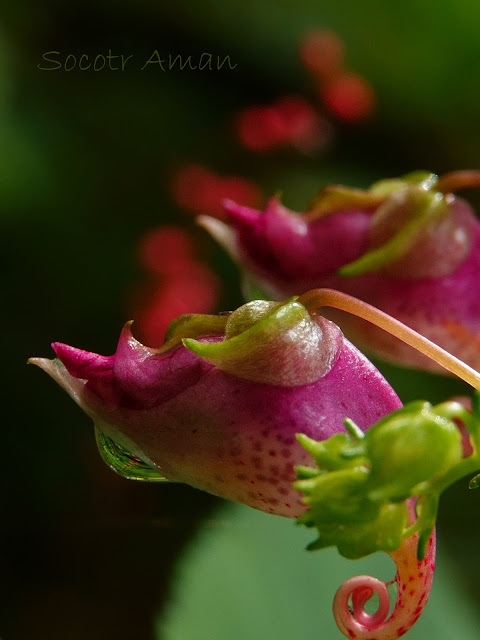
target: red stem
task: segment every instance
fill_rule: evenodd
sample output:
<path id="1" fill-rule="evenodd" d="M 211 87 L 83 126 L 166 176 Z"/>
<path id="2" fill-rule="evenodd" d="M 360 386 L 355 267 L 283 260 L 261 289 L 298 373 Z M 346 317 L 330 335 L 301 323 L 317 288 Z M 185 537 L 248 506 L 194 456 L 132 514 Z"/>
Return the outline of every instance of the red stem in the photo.
<path id="1" fill-rule="evenodd" d="M 391 616 L 387 619 L 390 603 L 387 588 L 388 584 L 369 576 L 357 576 L 344 582 L 338 590 L 334 598 L 333 611 L 338 627 L 347 638 L 358 640 L 395 640 L 405 634 L 418 619 L 428 599 L 431 589 L 435 566 L 435 528 L 428 542 L 424 559 L 419 561 L 417 557 L 418 533 L 404 540 L 399 549 L 389 554 L 393 559 L 397 568 L 395 580 L 397 587 L 397 599 Z M 367 601 L 376 592 L 379 599 L 379 607 L 374 614 L 366 613 L 364 606 Z M 353 608 L 353 614 L 348 605 L 351 597 Z M 413 501 L 409 505 L 413 512 Z"/>

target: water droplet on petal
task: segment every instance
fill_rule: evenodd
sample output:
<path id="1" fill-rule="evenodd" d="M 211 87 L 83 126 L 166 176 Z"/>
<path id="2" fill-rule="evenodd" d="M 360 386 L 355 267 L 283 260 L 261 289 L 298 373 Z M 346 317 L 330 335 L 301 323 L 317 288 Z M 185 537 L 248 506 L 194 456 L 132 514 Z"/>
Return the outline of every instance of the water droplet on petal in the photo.
<path id="1" fill-rule="evenodd" d="M 163 476 L 158 468 L 154 467 L 151 463 L 147 463 L 128 451 L 96 427 L 95 432 L 97 445 L 101 456 L 105 463 L 114 471 L 121 476 L 127 479 L 148 482 L 169 482 L 169 480 Z"/>

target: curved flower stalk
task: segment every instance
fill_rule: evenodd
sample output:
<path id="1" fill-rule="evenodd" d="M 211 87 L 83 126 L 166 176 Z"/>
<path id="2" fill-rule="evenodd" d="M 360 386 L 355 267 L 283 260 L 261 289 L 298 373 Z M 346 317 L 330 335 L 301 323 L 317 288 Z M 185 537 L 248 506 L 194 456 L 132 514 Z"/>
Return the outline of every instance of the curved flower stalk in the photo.
<path id="1" fill-rule="evenodd" d="M 475 368 L 480 368 L 480 298 L 471 294 L 480 288 L 480 224 L 469 204 L 452 194 L 453 190 L 480 185 L 480 172 L 461 171 L 441 176 L 418 171 L 401 179 L 383 180 L 364 190 L 335 186 L 325 187 L 306 214 L 299 214 L 285 208 L 277 198 L 272 198 L 262 212 L 227 201 L 228 224 L 202 215 L 198 221 L 220 241 L 245 270 L 250 284 L 278 299 L 315 287 L 327 287 L 343 291 L 368 302 L 421 333 Z M 356 343 L 391 362 L 438 371 L 437 365 L 403 343 L 398 343 L 364 322 L 341 314 L 332 316 Z"/>
<path id="2" fill-rule="evenodd" d="M 480 395 L 476 393 L 472 414 L 459 402 L 451 401 L 433 407 L 428 403 L 414 402 L 386 416 L 364 433 L 351 420 L 345 420 L 349 435 L 337 434 L 326 441 L 316 442 L 302 435 L 297 437 L 315 459 L 316 467 L 298 467 L 296 488 L 305 494 L 304 501 L 310 508 L 298 521 L 318 530 L 318 539 L 308 548 L 317 549 L 334 545 L 346 558 L 357 558 L 379 550 L 389 552 L 397 567 L 395 581 L 397 594 L 393 612 L 389 617 L 390 603 L 386 584 L 369 576 L 358 576 L 347 581 L 338 589 L 334 602 L 334 614 L 339 628 L 347 637 L 365 640 L 393 640 L 403 635 L 418 619 L 430 593 L 435 565 L 435 520 L 441 493 L 459 478 L 480 469 Z M 365 611 L 365 604 L 376 592 L 379 604 L 376 613 L 370 614 Z M 460 423 L 468 434 L 468 444 L 461 438 Z M 480 483 L 480 473 L 469 484 L 475 489 Z"/>
<path id="3" fill-rule="evenodd" d="M 389 617 L 390 600 L 387 588 L 389 584 L 369 576 L 357 576 L 344 582 L 335 595 L 333 607 L 334 617 L 339 628 L 347 638 L 362 640 L 394 640 L 402 636 L 413 626 L 420 616 L 427 601 L 432 587 L 435 565 L 435 532 L 433 531 L 429 539 L 425 557 L 419 561 L 416 554 L 418 533 L 404 540 L 398 550 L 389 553 L 395 563 L 397 570 L 394 580 L 397 592 L 397 597 L 393 612 Z M 379 606 L 374 614 L 366 613 L 364 606 L 374 593 L 378 596 Z M 349 606 L 350 597 L 352 601 L 352 612 Z"/>

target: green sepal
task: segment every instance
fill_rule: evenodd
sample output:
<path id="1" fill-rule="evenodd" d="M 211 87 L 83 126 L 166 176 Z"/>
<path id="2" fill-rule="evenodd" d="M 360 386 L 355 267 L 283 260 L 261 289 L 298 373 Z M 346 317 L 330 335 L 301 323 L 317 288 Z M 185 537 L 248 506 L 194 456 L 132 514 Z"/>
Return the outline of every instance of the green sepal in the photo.
<path id="1" fill-rule="evenodd" d="M 318 476 L 321 472 L 314 468 L 301 465 L 295 466 L 295 470 L 298 480 L 303 480 L 313 478 Z"/>
<path id="2" fill-rule="evenodd" d="M 260 301 L 255 301 L 240 308 L 236 313 L 241 312 L 240 320 L 231 316 L 224 329 L 229 335 L 224 341 L 210 343 L 200 342 L 191 338 L 183 338 L 183 345 L 196 354 L 228 372 L 251 379 L 256 377 L 254 372 L 258 368 L 258 359 L 262 357 L 261 349 L 269 346 L 281 334 L 293 329 L 305 320 L 308 314 L 307 310 L 301 304 L 296 302 L 296 297 L 282 304 L 265 303 L 271 305 L 266 314 L 258 319 L 254 316 L 244 318 L 243 309 Z M 256 357 L 252 358 L 253 352 L 257 352 Z"/>
<path id="3" fill-rule="evenodd" d="M 366 523 L 335 524 L 318 527 L 318 538 L 306 547 L 311 551 L 332 546 L 336 546 L 340 554 L 347 559 L 358 559 L 378 551 L 393 551 L 399 548 L 403 539 L 403 533 L 407 520 L 407 510 L 403 503 L 394 505 L 384 505 L 377 511 L 377 517 Z M 306 524 L 311 527 L 316 525 L 302 523 L 303 516 L 298 520 L 299 524 Z"/>
<path id="4" fill-rule="evenodd" d="M 297 434 L 297 440 L 313 457 L 320 470 L 334 471 L 343 468 L 363 465 L 363 458 L 365 451 L 364 447 L 358 446 L 357 441 L 352 441 L 348 434 L 338 433 L 324 441 L 316 441 L 303 434 Z"/>
<path id="5" fill-rule="evenodd" d="M 336 325 L 322 318 L 313 318 L 307 309 L 294 297 L 284 302 L 278 303 L 258 300 L 245 304 L 229 316 L 225 328 L 225 339 L 217 342 L 201 342 L 191 338 L 184 339 L 183 344 L 198 356 L 207 360 L 225 372 L 250 381 L 285 386 L 295 386 L 308 384 L 317 381 L 331 369 L 343 342 L 343 335 Z"/>
<path id="6" fill-rule="evenodd" d="M 434 188 L 438 181 L 438 175 L 431 172 L 419 170 L 417 171 L 411 172 L 399 178 L 379 180 L 370 187 L 369 191 L 375 195 L 387 197 L 396 191 L 403 188 L 408 184 L 418 186 L 425 190 L 430 190 Z"/>
<path id="7" fill-rule="evenodd" d="M 160 347 L 159 352 L 162 353 L 180 344 L 184 338 L 195 338 L 209 335 L 224 334 L 229 316 L 221 315 L 193 314 L 185 314 L 172 321 L 169 325 L 165 334 L 163 345 Z"/>
<path id="8" fill-rule="evenodd" d="M 431 533 L 434 527 L 438 512 L 439 500 L 439 496 L 438 492 L 433 494 L 420 497 L 416 505 L 416 509 L 418 517 L 417 524 L 419 531 L 419 535 L 417 549 L 417 559 L 422 560 L 425 556 L 426 550 Z"/>
<path id="9" fill-rule="evenodd" d="M 358 276 L 367 273 L 380 270 L 384 267 L 390 265 L 406 255 L 421 233 L 425 229 L 434 221 L 446 216 L 449 211 L 449 207 L 443 194 L 416 186 L 404 186 L 400 190 L 398 186 L 377 210 L 374 215 L 379 217 L 385 215 L 389 215 L 389 211 L 393 209 L 410 209 L 412 214 L 402 227 L 388 240 L 382 245 L 369 251 L 358 259 L 340 268 L 338 274 L 344 277 Z"/>
<path id="10" fill-rule="evenodd" d="M 311 220 L 332 214 L 342 210 L 355 209 L 368 209 L 377 207 L 384 201 L 385 196 L 371 192 L 371 190 L 366 190 L 346 187 L 339 185 L 328 185 L 319 193 L 313 201 L 306 216 Z"/>
<path id="11" fill-rule="evenodd" d="M 358 467 L 318 475 L 317 477 L 298 481 L 293 484 L 294 488 L 301 491 L 305 494 L 304 502 L 310 507 L 302 522 L 306 524 L 311 521 L 317 527 L 328 524 L 337 524 L 362 523 L 370 521 L 377 516 L 380 508 L 378 504 L 371 502 L 365 494 L 364 487 L 368 477 L 369 471 L 366 467 Z"/>
<path id="12" fill-rule="evenodd" d="M 348 418 L 344 418 L 344 425 L 348 432 L 350 436 L 354 439 L 359 441 L 363 440 L 365 435 L 363 431 L 356 425 L 354 421 Z"/>
<path id="13" fill-rule="evenodd" d="M 427 171 L 415 171 L 398 178 L 380 180 L 376 182 L 368 189 L 353 188 L 340 185 L 326 185 L 314 199 L 309 208 L 306 216 L 310 220 L 336 213 L 342 210 L 355 209 L 374 209 L 381 205 L 390 195 L 408 185 L 414 185 L 426 190 L 433 189 L 439 180 L 437 175 Z"/>

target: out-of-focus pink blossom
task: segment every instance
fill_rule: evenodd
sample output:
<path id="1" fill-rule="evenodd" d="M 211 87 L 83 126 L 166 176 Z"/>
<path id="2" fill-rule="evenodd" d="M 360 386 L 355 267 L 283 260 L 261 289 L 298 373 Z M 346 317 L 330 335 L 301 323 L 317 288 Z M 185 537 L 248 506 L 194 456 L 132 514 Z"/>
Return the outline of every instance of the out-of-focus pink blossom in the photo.
<path id="1" fill-rule="evenodd" d="M 317 287 L 325 287 L 342 291 L 365 301 L 403 322 L 476 369 L 480 368 L 480 297 L 471 293 L 480 289 L 480 224 L 470 206 L 462 199 L 415 182 L 415 178 L 382 181 L 365 191 L 334 186 L 325 189 L 308 214 L 299 214 L 289 210 L 273 197 L 263 212 L 229 202 L 225 203 L 230 225 L 206 218 L 201 219 L 203 225 L 220 241 L 260 288 L 278 299 Z M 335 314 L 335 319 L 350 336 L 366 349 L 396 363 L 437 370 L 435 363 L 379 329 L 357 318 Z M 447 178 L 440 178 L 438 184 L 441 189 L 450 188 Z M 450 180 L 459 184 L 465 176 L 461 173 Z"/>
<path id="2" fill-rule="evenodd" d="M 195 214 L 208 214 L 219 218 L 223 217 L 222 201 L 226 198 L 231 198 L 247 206 L 259 206 L 262 201 L 261 189 L 252 181 L 239 176 L 220 176 L 202 165 L 190 164 L 177 171 L 171 181 L 171 193 L 175 202 L 185 210 Z"/>
<path id="3" fill-rule="evenodd" d="M 292 147 L 303 152 L 310 152 L 324 145 L 330 136 L 330 127 L 327 122 L 308 101 L 299 96 L 284 96 L 271 105 L 249 107 L 240 113 L 237 119 L 236 128 L 238 138 L 241 144 L 251 151 L 258 152 L 263 152 L 284 147 Z"/>
<path id="4" fill-rule="evenodd" d="M 154 229 L 146 233 L 139 243 L 138 250 L 139 261 L 147 272 L 147 282 L 138 289 L 130 293 L 127 305 L 129 316 L 135 319 L 137 333 L 141 340 L 149 345 L 155 346 L 161 344 L 167 327 L 173 319 L 188 312 L 199 313 L 210 313 L 215 310 L 219 296 L 221 284 L 218 277 L 207 264 L 198 260 L 195 254 L 193 238 L 181 227 L 167 226 Z"/>
<path id="5" fill-rule="evenodd" d="M 368 81 L 360 75 L 352 72 L 344 72 L 335 76 L 319 86 L 319 93 L 322 100 L 331 113 L 341 120 L 348 122 L 354 122 L 363 120 L 372 114 L 374 110 L 376 101 L 374 90 Z"/>
<path id="6" fill-rule="evenodd" d="M 301 61 L 308 71 L 322 78 L 329 77 L 336 74 L 342 70 L 344 64 L 345 54 L 345 44 L 338 34 L 331 30 L 323 29 L 315 29 L 308 32 L 300 39 L 299 50 Z"/>

